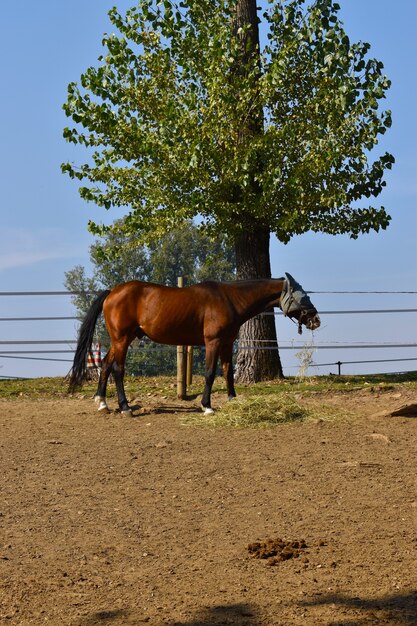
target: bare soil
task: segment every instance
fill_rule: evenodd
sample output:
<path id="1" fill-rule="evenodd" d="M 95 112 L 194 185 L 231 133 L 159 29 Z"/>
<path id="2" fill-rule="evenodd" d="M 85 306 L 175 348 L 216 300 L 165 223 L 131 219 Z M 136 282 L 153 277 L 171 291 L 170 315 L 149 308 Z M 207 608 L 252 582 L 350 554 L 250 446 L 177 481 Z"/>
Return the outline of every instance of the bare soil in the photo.
<path id="1" fill-rule="evenodd" d="M 196 410 L 197 401 L 181 402 L 173 398 L 149 397 L 135 418 L 98 414 L 91 399 L 78 397 L 55 400 L 21 398 L 0 400 L 0 623 L 12 626 L 62 625 L 69 626 L 136 625 L 203 626 L 214 625 L 265 626 L 362 626 L 370 624 L 411 626 L 417 624 L 416 456 L 416 397 L 410 389 L 396 389 L 370 394 L 359 390 L 315 399 L 351 410 L 351 419 L 284 425 L 261 430 L 196 427 L 182 424 L 183 415 Z"/>

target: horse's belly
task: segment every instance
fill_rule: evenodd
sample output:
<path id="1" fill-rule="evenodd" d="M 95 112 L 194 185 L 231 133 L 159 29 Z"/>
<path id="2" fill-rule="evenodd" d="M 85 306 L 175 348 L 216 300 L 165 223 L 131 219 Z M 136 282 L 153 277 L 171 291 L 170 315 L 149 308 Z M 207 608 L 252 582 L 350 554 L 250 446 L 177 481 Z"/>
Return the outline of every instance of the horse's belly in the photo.
<path id="1" fill-rule="evenodd" d="M 141 329 L 153 342 L 170 345 L 204 345 L 204 336 L 202 330 L 190 327 L 176 327 L 172 326 L 166 327 L 162 326 L 156 327 L 152 325 L 146 326 L 148 325 L 141 326 Z"/>

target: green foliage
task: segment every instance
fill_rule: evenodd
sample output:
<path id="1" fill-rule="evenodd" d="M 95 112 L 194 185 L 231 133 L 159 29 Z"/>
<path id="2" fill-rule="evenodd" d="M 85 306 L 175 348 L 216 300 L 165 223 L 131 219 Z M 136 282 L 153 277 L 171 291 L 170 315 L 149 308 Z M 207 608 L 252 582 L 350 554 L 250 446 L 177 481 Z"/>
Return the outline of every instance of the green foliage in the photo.
<path id="1" fill-rule="evenodd" d="M 268 43 L 259 55 L 246 55 L 243 72 L 240 39 L 246 27 L 233 31 L 231 24 L 236 3 L 228 0 L 185 0 L 181 2 L 141 0 L 122 17 L 114 7 L 108 14 L 117 33 L 103 36 L 104 52 L 97 67 L 90 67 L 77 83 L 69 84 L 65 113 L 75 124 L 64 131 L 66 140 L 86 147 L 91 160 L 79 167 L 66 162 L 61 169 L 82 183 L 81 196 L 104 207 L 126 206 L 129 212 L 123 223 L 123 233 L 145 243 L 159 238 L 181 222 L 199 215 L 207 232 L 223 232 L 232 237 L 255 223 L 273 231 L 282 242 L 310 230 L 356 237 L 361 233 L 387 227 L 390 219 L 383 207 L 362 206 L 362 198 L 377 197 L 383 188 L 385 170 L 391 168 L 395 159 L 388 153 L 371 160 L 371 151 L 391 124 L 390 112 L 379 112 L 380 103 L 390 85 L 381 62 L 369 57 L 369 44 L 351 43 L 338 17 L 339 6 L 331 0 L 275 0 L 263 16 L 269 28 Z M 264 112 L 263 132 L 241 132 L 259 109 Z M 90 231 L 101 235 L 112 232 L 115 226 L 105 227 L 90 222 Z"/>
<path id="2" fill-rule="evenodd" d="M 95 269 L 94 274 L 96 281 L 104 288 L 110 288 L 118 284 L 132 280 L 148 280 L 151 272 L 150 259 L 147 250 L 142 246 L 137 246 L 133 237 L 126 237 L 123 231 L 123 220 L 118 220 L 114 225 L 113 229 L 107 233 L 105 237 L 97 240 L 90 248 L 90 259 Z"/>
<path id="3" fill-rule="evenodd" d="M 226 281 L 235 279 L 235 255 L 233 249 L 226 238 L 221 236 L 212 237 L 199 230 L 191 221 L 187 220 L 182 225 L 175 228 L 160 239 L 149 244 L 149 263 L 150 267 L 149 280 L 160 283 L 171 285 L 176 285 L 178 276 L 183 276 L 187 285 L 208 280 Z"/>
<path id="4" fill-rule="evenodd" d="M 85 315 L 90 307 L 93 300 L 97 292 L 102 288 L 99 284 L 97 277 L 88 277 L 83 266 L 79 265 L 65 273 L 65 281 L 64 283 L 67 290 L 74 293 L 71 297 L 73 303 L 81 317 Z"/>
<path id="5" fill-rule="evenodd" d="M 364 197 L 378 196 L 385 184 L 383 177 L 385 169 L 390 169 L 394 161 L 392 155 L 384 154 L 373 163 L 369 163 L 369 153 L 378 142 L 378 136 L 391 126 L 391 112 L 378 113 L 378 100 L 384 97 L 391 83 L 382 73 L 383 63 L 366 56 L 370 46 L 365 43 L 351 43 L 336 14 L 340 6 L 328 0 L 316 0 L 305 14 L 305 2 L 297 0 L 286 3 L 276 3 L 269 17 L 271 28 L 270 41 L 265 50 L 266 65 L 262 78 L 262 91 L 265 95 L 264 105 L 268 109 L 267 124 L 263 140 L 272 145 L 280 145 L 287 162 L 270 160 L 265 163 L 266 178 L 261 179 L 265 188 L 269 188 L 274 167 L 277 179 L 283 182 L 271 187 L 278 192 L 279 186 L 288 200 L 283 203 L 291 209 L 271 227 L 286 241 L 285 227 L 289 233 L 300 233 L 310 229 L 335 234 L 347 232 L 353 237 L 373 229 L 386 228 L 390 219 L 383 208 L 359 208 L 357 202 Z"/>

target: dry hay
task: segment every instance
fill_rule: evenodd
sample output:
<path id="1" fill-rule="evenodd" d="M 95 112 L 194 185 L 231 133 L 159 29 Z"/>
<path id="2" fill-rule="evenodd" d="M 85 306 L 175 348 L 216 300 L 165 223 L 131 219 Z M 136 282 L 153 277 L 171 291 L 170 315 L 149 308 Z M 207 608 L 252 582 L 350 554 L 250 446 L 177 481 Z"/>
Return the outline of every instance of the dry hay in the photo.
<path id="1" fill-rule="evenodd" d="M 325 420 L 334 419 L 346 414 L 333 407 L 325 406 L 303 406 L 296 402 L 290 394 L 270 395 L 266 394 L 254 396 L 240 396 L 224 404 L 221 408 L 210 415 L 192 414 L 185 416 L 183 422 L 189 424 L 217 427 L 250 428 L 263 428 L 278 425 L 315 420 Z"/>
<path id="2" fill-rule="evenodd" d="M 236 398 L 224 405 L 219 413 L 219 418 L 226 421 L 231 426 L 252 427 L 304 421 L 308 414 L 308 410 L 304 407 L 300 406 L 292 397 L 287 395 L 273 396 L 260 395 L 248 397 L 243 396 Z"/>

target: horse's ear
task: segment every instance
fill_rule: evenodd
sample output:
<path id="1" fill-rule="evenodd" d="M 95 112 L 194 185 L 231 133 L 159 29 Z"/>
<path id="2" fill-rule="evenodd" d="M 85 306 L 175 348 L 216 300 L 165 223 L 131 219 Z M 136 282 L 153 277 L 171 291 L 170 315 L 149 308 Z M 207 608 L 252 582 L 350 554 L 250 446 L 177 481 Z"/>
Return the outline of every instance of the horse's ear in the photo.
<path id="1" fill-rule="evenodd" d="M 301 306 L 307 309 L 311 309 L 315 308 L 312 303 L 308 295 L 303 288 L 290 274 L 286 272 L 285 274 L 288 282 L 290 291 L 293 295 L 296 302 Z"/>
<path id="2" fill-rule="evenodd" d="M 292 277 L 293 276 L 286 272 L 285 271 L 285 275 L 292 291 L 296 291 L 302 289 L 301 285 Z"/>

